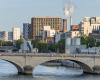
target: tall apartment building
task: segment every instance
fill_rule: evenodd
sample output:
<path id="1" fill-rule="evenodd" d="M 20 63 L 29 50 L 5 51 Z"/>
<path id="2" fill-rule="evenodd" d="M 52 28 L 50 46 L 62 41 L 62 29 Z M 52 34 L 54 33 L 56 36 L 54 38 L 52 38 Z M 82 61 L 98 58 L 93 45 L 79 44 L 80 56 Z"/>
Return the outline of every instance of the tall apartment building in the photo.
<path id="1" fill-rule="evenodd" d="M 13 31 L 12 29 L 13 33 L 13 40 L 17 40 L 20 39 L 21 33 L 20 28 L 18 27 L 13 27 Z"/>
<path id="2" fill-rule="evenodd" d="M 4 31 L 0 31 L 0 40 L 8 41 L 8 32 Z"/>
<path id="3" fill-rule="evenodd" d="M 31 30 L 31 24 L 27 23 L 23 23 L 23 35 L 24 39 L 27 39 L 25 40 L 30 39 L 30 36 L 32 35 L 30 35 L 32 31 L 31 32 L 32 28 Z"/>
<path id="4" fill-rule="evenodd" d="M 63 19 L 62 26 L 62 32 L 67 32 L 67 19 Z"/>
<path id="5" fill-rule="evenodd" d="M 100 31 L 100 17 L 85 17 L 82 22 L 81 24 L 83 24 L 81 26 L 83 30 L 83 34 L 88 36 L 89 34 L 93 32 L 97 32 Z"/>
<path id="6" fill-rule="evenodd" d="M 13 31 L 9 32 L 5 31 L 0 31 L 0 40 L 7 41 L 11 41 L 20 39 L 20 28 L 15 27 L 17 28 L 15 28 L 14 26 Z"/>
<path id="7" fill-rule="evenodd" d="M 8 32 L 8 41 L 12 41 L 13 39 L 13 32 Z"/>
<path id="8" fill-rule="evenodd" d="M 1 31 L 0 32 L 0 40 L 7 41 L 12 41 L 13 39 L 13 32 Z"/>
<path id="9" fill-rule="evenodd" d="M 67 27 L 67 20 L 64 19 L 64 21 L 62 18 L 58 17 L 33 17 L 31 20 L 32 31 L 31 36 L 32 39 L 41 39 L 42 38 L 41 34 L 41 30 L 42 31 L 44 26 L 50 26 L 52 30 L 53 28 L 57 34 L 59 32 L 62 31 L 64 31 L 62 32 L 67 31 L 67 28 L 64 27 Z"/>

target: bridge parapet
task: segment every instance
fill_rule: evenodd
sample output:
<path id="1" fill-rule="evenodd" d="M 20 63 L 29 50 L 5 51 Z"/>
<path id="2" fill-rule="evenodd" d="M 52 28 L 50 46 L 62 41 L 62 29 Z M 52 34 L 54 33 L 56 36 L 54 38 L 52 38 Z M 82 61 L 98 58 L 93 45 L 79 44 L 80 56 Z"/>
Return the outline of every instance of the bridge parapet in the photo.
<path id="1" fill-rule="evenodd" d="M 44 56 L 49 57 L 100 57 L 100 55 L 98 54 L 71 54 L 59 53 L 60 54 L 56 53 L 0 53 L 0 56 L 39 56 L 37 57 L 42 56 L 46 57 Z"/>
<path id="2" fill-rule="evenodd" d="M 21 67 L 22 68 L 26 66 L 35 67 L 40 64 L 48 61 L 60 59 L 63 60 L 69 60 L 77 63 L 81 66 L 82 66 L 85 72 L 88 71 L 86 72 L 91 72 L 93 67 L 96 66 L 100 66 L 100 62 L 99 64 L 100 60 L 100 55 L 94 54 L 93 55 L 89 54 L 63 54 L 65 53 L 62 54 L 58 53 L 60 54 L 54 53 L 0 53 L 0 59 L 6 60 L 10 62 L 15 63 Z"/>

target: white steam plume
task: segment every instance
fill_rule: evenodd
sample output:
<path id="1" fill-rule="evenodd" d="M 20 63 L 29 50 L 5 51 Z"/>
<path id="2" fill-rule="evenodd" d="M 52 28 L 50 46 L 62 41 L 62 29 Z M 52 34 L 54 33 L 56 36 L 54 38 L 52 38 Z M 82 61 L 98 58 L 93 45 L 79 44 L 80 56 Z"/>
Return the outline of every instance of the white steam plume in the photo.
<path id="1" fill-rule="evenodd" d="M 71 0 L 66 0 L 64 3 L 64 12 L 65 16 L 71 16 L 73 14 L 74 10 L 74 6 Z"/>

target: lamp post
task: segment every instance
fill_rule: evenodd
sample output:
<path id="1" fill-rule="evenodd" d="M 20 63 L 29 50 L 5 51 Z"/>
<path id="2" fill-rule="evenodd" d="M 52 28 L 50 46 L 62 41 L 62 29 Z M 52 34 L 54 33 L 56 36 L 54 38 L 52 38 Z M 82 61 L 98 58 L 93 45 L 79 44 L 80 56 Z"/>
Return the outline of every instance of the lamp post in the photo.
<path id="1" fill-rule="evenodd" d="M 95 55 L 97 53 L 96 51 L 96 47 L 97 43 L 96 45 L 96 39 L 95 41 Z"/>
<path id="2" fill-rule="evenodd" d="M 89 42 L 87 45 L 88 51 L 88 55 L 89 53 Z"/>
<path id="3" fill-rule="evenodd" d="M 64 9 L 64 14 L 67 18 L 68 16 L 69 22 L 69 26 L 67 21 L 67 25 L 69 28 L 69 32 L 71 32 L 71 29 L 70 29 L 72 22 L 72 15 L 74 11 L 74 5 L 73 5 L 71 0 L 65 0 L 68 2 L 65 2 Z M 66 51 L 67 47 L 67 42 L 66 44 L 67 40 L 66 42 L 67 38 L 67 36 L 65 34 L 65 53 L 67 53 L 67 49 Z M 70 42 L 71 42 L 71 41 L 70 40 Z"/>

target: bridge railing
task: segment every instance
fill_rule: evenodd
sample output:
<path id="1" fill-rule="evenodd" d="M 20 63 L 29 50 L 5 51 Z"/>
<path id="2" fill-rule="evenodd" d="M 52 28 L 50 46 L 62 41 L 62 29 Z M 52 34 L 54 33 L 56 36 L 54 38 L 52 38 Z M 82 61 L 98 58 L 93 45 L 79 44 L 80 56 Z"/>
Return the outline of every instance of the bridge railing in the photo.
<path id="1" fill-rule="evenodd" d="M 49 57 L 92 57 L 96 56 L 100 57 L 100 54 L 71 54 L 59 53 L 60 54 L 56 53 L 0 53 L 0 56 L 9 56 L 7 55 L 12 56 L 35 56 L 42 57 L 40 56 Z"/>

